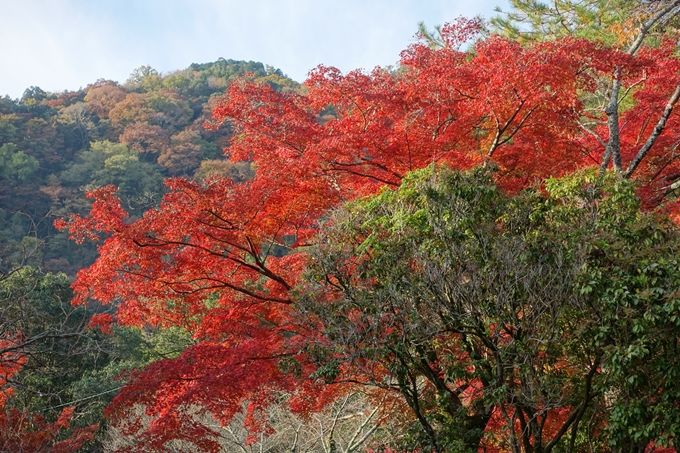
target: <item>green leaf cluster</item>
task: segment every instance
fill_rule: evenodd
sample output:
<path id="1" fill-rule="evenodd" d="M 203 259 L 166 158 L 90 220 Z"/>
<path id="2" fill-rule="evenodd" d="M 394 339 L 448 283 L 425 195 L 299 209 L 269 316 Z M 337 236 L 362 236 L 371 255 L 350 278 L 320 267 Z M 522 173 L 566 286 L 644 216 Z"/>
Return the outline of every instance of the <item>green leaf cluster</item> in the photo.
<path id="1" fill-rule="evenodd" d="M 318 354 L 320 374 L 339 369 L 335 363 L 374 371 L 373 385 L 399 390 L 419 422 L 424 447 L 448 451 L 474 451 L 486 442 L 504 442 L 509 445 L 533 441 L 536 451 L 571 450 L 597 444 L 602 448 L 643 448 L 651 442 L 672 446 L 678 437 L 680 389 L 676 356 L 680 332 L 679 271 L 676 259 L 680 238 L 677 228 L 664 218 L 642 212 L 632 182 L 590 170 L 546 182 L 544 186 L 510 197 L 495 185 L 493 172 L 483 168 L 461 173 L 434 165 L 407 175 L 400 187 L 344 206 L 325 225 L 298 305 L 318 324 L 328 342 L 326 356 Z M 507 410 L 516 424 L 528 424 L 521 432 L 489 433 L 485 427 L 494 420 L 494 410 Z M 459 396 L 474 385 L 474 396 Z M 337 371 L 331 378 L 350 378 Z M 553 422 L 552 435 L 544 428 Z"/>

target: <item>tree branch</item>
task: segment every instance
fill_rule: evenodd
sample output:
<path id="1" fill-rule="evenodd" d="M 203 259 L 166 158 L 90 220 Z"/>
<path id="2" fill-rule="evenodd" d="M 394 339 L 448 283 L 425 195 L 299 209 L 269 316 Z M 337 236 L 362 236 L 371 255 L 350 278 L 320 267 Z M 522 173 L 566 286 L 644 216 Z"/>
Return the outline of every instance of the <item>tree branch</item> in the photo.
<path id="1" fill-rule="evenodd" d="M 668 102 L 652 133 L 630 163 L 624 175 L 627 178 L 631 177 L 633 173 L 652 147 L 665 128 L 667 120 L 671 114 L 674 107 L 680 97 L 680 85 L 678 85 Z"/>

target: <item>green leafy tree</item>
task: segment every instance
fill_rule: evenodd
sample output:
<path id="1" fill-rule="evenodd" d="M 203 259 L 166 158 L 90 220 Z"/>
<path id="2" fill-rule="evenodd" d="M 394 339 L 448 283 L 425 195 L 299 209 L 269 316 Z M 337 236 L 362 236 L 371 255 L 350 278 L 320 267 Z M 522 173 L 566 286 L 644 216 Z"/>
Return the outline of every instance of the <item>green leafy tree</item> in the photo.
<path id="1" fill-rule="evenodd" d="M 0 447 L 5 451 L 49 451 L 50 445 L 58 446 L 60 440 L 73 439 L 73 451 L 87 440 L 91 440 L 101 418 L 101 410 L 92 412 L 91 399 L 77 401 L 71 386 L 80 380 L 83 372 L 105 365 L 108 357 L 102 346 L 107 342 L 95 331 L 87 328 L 94 314 L 83 306 L 73 307 L 70 303 L 71 293 L 69 279 L 63 274 L 44 274 L 36 268 L 22 265 L 0 275 L 0 385 Z M 64 451 L 72 451 L 63 446 Z"/>
<path id="2" fill-rule="evenodd" d="M 47 93 L 39 87 L 35 86 L 31 86 L 25 90 L 20 101 L 21 103 L 26 104 L 35 104 L 39 103 L 44 100 L 48 97 L 48 93 Z"/>
<path id="3" fill-rule="evenodd" d="M 64 182 L 76 187 L 97 187 L 112 184 L 117 186 L 121 192 L 134 207 L 135 199 L 151 196 L 162 192 L 162 178 L 158 166 L 152 163 L 140 161 L 138 153 L 130 150 L 125 144 L 106 141 L 98 141 L 91 144 L 90 149 L 81 151 L 76 162 L 72 164 L 61 174 L 61 178 Z"/>
<path id="4" fill-rule="evenodd" d="M 92 138 L 96 138 L 96 126 L 92 119 L 88 106 L 83 102 L 78 102 L 60 110 L 56 118 L 57 123 L 66 130 L 66 134 L 74 145 L 75 149 L 81 149 L 87 147 Z"/>
<path id="5" fill-rule="evenodd" d="M 5 143 L 0 148 L 0 179 L 14 180 L 20 182 L 26 181 L 39 169 L 39 162 L 34 157 L 27 155 L 22 151 L 20 151 L 16 145 L 12 143 Z"/>
<path id="6" fill-rule="evenodd" d="M 498 15 L 491 19 L 492 30 L 514 39 L 525 41 L 534 41 L 549 40 L 567 36 L 573 36 L 602 42 L 608 45 L 626 48 L 632 45 L 643 29 L 650 27 L 644 33 L 654 32 L 658 34 L 667 28 L 676 25 L 675 16 L 680 9 L 680 2 L 673 0 L 551 0 L 547 1 L 533 0 L 510 0 L 510 8 L 507 12 L 497 8 Z"/>
<path id="7" fill-rule="evenodd" d="M 169 130 L 176 130 L 188 125 L 194 114 L 188 102 L 175 93 L 170 91 L 166 93 L 155 92 L 151 93 L 147 96 L 146 105 L 154 111 L 150 120 L 150 122 Z"/>
<path id="8" fill-rule="evenodd" d="M 38 160 L 40 164 L 38 175 L 42 178 L 46 178 L 50 174 L 63 169 L 68 160 L 72 158 L 72 153 L 66 151 L 63 147 L 64 142 L 62 134 L 54 127 L 54 121 L 36 116 L 25 118 L 19 125 L 19 140 L 15 143 L 22 151 Z"/>
<path id="9" fill-rule="evenodd" d="M 154 69 L 148 65 L 144 65 L 135 69 L 131 74 L 126 82 L 126 86 L 127 86 L 135 90 L 146 92 L 158 89 L 161 85 L 162 76 Z"/>
<path id="10" fill-rule="evenodd" d="M 14 115 L 2 115 L 0 118 L 0 143 L 5 144 L 9 142 L 15 142 L 17 137 L 17 130 L 16 126 L 12 123 L 15 119 Z"/>
<path id="11" fill-rule="evenodd" d="M 611 448 L 617 451 L 642 451 L 651 443 L 674 446 L 679 433 L 680 366 L 673 357 L 678 346 L 680 320 L 678 288 L 680 277 L 676 256 L 680 241 L 676 226 L 641 212 L 631 184 L 612 175 L 600 180 L 594 171 L 546 182 L 547 197 L 537 190 L 510 197 L 495 187 L 487 168 L 463 173 L 432 167 L 410 174 L 398 189 L 352 203 L 328 220 L 311 264 L 308 287 L 299 304 L 325 339 L 309 346 L 310 356 L 318 358 L 318 377 L 334 383 L 355 375 L 372 376 L 371 384 L 401 393 L 420 425 L 413 442 L 437 452 L 474 451 L 484 447 L 531 453 Z"/>
<path id="12" fill-rule="evenodd" d="M 5 362 L 17 360 L 17 350 L 22 365 L 18 373 L 10 377 L 0 374 L 0 383 L 5 379 L 12 390 L 9 407 L 40 414 L 48 420 L 57 419 L 65 407 L 73 408 L 70 428 L 76 430 L 102 423 L 105 408 L 126 380 L 127 371 L 145 366 L 153 362 L 177 357 L 193 340 L 186 330 L 179 328 L 164 329 L 115 328 L 104 335 L 98 329 L 109 330 L 108 314 L 99 307 L 71 306 L 70 282 L 64 274 L 44 274 L 35 268 L 23 267 L 0 282 L 0 304 L 3 314 L 0 327 L 3 339 L 12 338 L 15 333 L 22 339 L 8 347 L 0 345 L 0 370 L 6 369 Z M 102 444 L 108 435 L 105 430 L 95 432 L 94 441 L 88 445 L 88 451 L 102 451 Z"/>

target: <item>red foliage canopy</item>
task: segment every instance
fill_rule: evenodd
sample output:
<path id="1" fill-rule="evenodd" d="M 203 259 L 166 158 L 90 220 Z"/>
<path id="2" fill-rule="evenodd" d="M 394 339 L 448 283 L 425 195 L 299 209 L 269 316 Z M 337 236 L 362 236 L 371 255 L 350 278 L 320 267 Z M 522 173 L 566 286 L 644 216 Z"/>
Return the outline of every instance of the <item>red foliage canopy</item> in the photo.
<path id="1" fill-rule="evenodd" d="M 214 177 L 199 183 L 176 178 L 167 182 L 169 191 L 159 208 L 148 211 L 143 218 L 130 223 L 111 186 L 95 190 L 91 217 L 59 222 L 77 240 L 107 235 L 96 264 L 80 272 L 75 287 L 78 302 L 94 299 L 107 303 L 119 303 L 118 323 L 132 325 L 180 325 L 189 328 L 199 342 L 175 360 L 163 360 L 136 374 L 111 407 L 119 416 L 139 402 L 158 417 L 143 439 L 161 445 L 172 437 L 198 439 L 190 419 L 183 420 L 177 408 L 197 404 L 225 423 L 248 401 L 251 409 L 264 405 L 275 391 L 285 390 L 298 395 L 302 411 L 310 408 L 307 396 L 323 387 L 331 398 L 333 389 L 307 379 L 312 367 L 294 373 L 282 371 L 281 360 L 290 356 L 305 364 L 300 347 L 317 333 L 299 329 L 291 293 L 306 263 L 305 248 L 312 242 L 326 212 L 345 201 L 376 192 L 382 185 L 397 186 L 405 173 L 437 161 L 462 170 L 478 165 L 497 165 L 499 183 L 511 192 L 582 167 L 600 165 L 609 139 L 606 123 L 609 114 L 600 107 L 598 93 L 615 75 L 629 91 L 619 110 L 621 154 L 626 166 L 636 158 L 668 106 L 671 110 L 658 138 L 637 167 L 627 173 L 641 180 L 641 194 L 650 205 L 659 205 L 680 172 L 675 152 L 680 140 L 680 124 L 669 100 L 680 82 L 680 65 L 670 44 L 642 49 L 635 57 L 590 41 L 570 38 L 526 46 L 495 36 L 477 42 L 470 52 L 456 48 L 476 35 L 478 23 L 464 20 L 443 28 L 444 48 L 434 49 L 417 42 L 402 53 L 401 67 L 393 72 L 379 68 L 368 74 L 356 70 L 343 76 L 337 69 L 320 66 L 309 75 L 306 94 L 276 92 L 272 87 L 245 79 L 231 85 L 223 101 L 213 110 L 216 122 L 230 121 L 237 130 L 227 151 L 233 161 L 249 160 L 256 169 L 255 178 L 241 184 L 224 177 Z M 316 404 L 323 405 L 327 399 L 317 392 Z"/>

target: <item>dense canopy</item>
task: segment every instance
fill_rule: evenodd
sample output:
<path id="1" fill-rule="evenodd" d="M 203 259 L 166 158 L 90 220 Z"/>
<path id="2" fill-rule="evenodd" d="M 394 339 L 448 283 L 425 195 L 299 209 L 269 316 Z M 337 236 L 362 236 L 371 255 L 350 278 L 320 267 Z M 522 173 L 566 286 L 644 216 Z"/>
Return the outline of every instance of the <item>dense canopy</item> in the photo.
<path id="1" fill-rule="evenodd" d="M 87 185 L 93 202 L 89 215 L 75 212 L 55 224 L 78 242 L 100 240 L 96 262 L 77 273 L 74 303 L 117 307 L 115 317 L 101 311 L 89 323 L 101 328 L 182 329 L 190 337 L 177 352 L 125 375 L 125 385 L 107 411 L 111 421 L 129 441 L 122 450 L 185 448 L 219 452 L 221 430 L 243 413 L 252 440 L 275 433 L 270 409 L 279 405 L 304 418 L 360 393 L 382 414 L 368 410 L 350 445 L 358 449 L 374 430 L 362 431 L 367 423 L 398 425 L 401 434 L 369 445 L 395 451 L 500 451 L 532 453 L 615 450 L 640 453 L 651 448 L 676 447 L 680 426 L 679 312 L 677 248 L 680 122 L 675 106 L 680 96 L 680 63 L 674 26 L 680 0 L 554 2 L 553 7 L 515 0 L 515 12 L 491 32 L 478 20 L 459 19 L 429 32 L 402 52 L 399 67 L 346 73 L 319 65 L 300 88 L 274 71 L 250 73 L 218 85 L 203 69 L 164 77 L 148 67 L 139 68 L 125 87 L 101 81 L 76 103 L 60 98 L 59 122 L 74 133 L 69 139 L 78 150 L 78 161 L 65 167 L 60 177 L 73 187 Z M 7 184 L 21 184 L 28 174 L 42 171 L 50 158 L 3 144 Z M 38 89 L 26 93 L 26 105 L 46 110 L 45 93 Z M 210 115 L 199 113 L 189 92 L 204 96 L 208 100 Z M 236 62 L 221 61 L 207 69 L 225 72 Z M 216 159 L 212 133 L 229 161 Z M 332 429 L 321 444 L 334 448 Z M 628 16 L 622 22 L 610 8 Z"/>
<path id="2" fill-rule="evenodd" d="M 78 302 L 90 299 L 119 304 L 118 323 L 186 326 L 199 341 L 176 359 L 161 361 L 138 373 L 111 408 L 118 417 L 128 417 L 140 402 L 156 417 L 139 439 L 159 446 L 177 436 L 211 449 L 205 432 L 192 430 L 191 417 L 181 409 L 196 405 L 226 424 L 246 403 L 253 418 L 280 392 L 290 394 L 290 407 L 309 412 L 345 390 L 343 383 L 361 383 L 400 393 L 427 435 L 422 443 L 437 451 L 473 449 L 485 442 L 516 451 L 551 451 L 572 428 L 571 449 L 578 441 L 578 423 L 591 415 L 612 430 L 612 444 L 640 445 L 674 438 L 671 420 L 638 436 L 615 437 L 614 415 L 595 412 L 594 403 L 624 390 L 601 369 L 612 356 L 602 352 L 607 344 L 631 347 L 639 340 L 616 338 L 597 329 L 615 329 L 601 306 L 610 292 L 657 293 L 660 302 L 677 284 L 671 264 L 673 245 L 649 266 L 670 272 L 658 290 L 643 282 L 637 290 L 627 281 L 647 275 L 643 267 L 634 272 L 615 258 L 629 249 L 644 254 L 670 232 L 642 239 L 631 193 L 616 196 L 620 186 L 601 186 L 611 160 L 614 178 L 634 178 L 643 205 L 649 209 L 663 205 L 674 213 L 674 200 L 668 196 L 678 171 L 674 153 L 680 130 L 675 112 L 680 75 L 673 40 L 624 51 L 597 41 L 573 37 L 524 44 L 497 35 L 478 39 L 481 27 L 478 21 L 460 20 L 442 27 L 437 47 L 418 42 L 403 52 L 400 69 L 341 74 L 333 68 L 319 67 L 308 77 L 306 93 L 283 91 L 247 78 L 232 84 L 213 112 L 214 122 L 229 122 L 236 130 L 227 151 L 232 161 L 250 161 L 255 169 L 254 178 L 239 182 L 220 176 L 197 182 L 172 179 L 160 207 L 131 222 L 111 188 L 95 190 L 92 217 L 75 217 L 66 225 L 77 239 L 106 234 L 97 263 L 80 273 L 75 286 Z M 348 201 L 374 194 L 383 186 L 398 187 L 410 171 L 434 164 L 461 170 L 486 167 L 500 189 L 471 182 L 457 190 L 482 198 L 466 209 L 454 198 L 425 218 L 404 204 L 378 199 L 370 202 L 384 210 L 395 203 L 395 211 L 380 214 L 376 229 L 396 233 L 394 245 L 379 245 L 382 233 L 367 231 L 373 220 L 354 220 L 361 229 L 330 233 L 331 245 L 345 246 L 355 241 L 367 264 L 340 261 L 317 275 L 352 301 L 348 309 L 311 309 L 323 315 L 311 324 L 295 290 L 331 211 Z M 592 181 L 592 200 L 561 202 L 568 192 L 553 197 L 556 208 L 514 207 L 519 212 L 545 209 L 546 220 L 518 220 L 503 211 L 505 197 L 583 168 L 602 167 L 602 176 Z M 389 312 L 409 317 L 384 331 L 379 320 L 362 319 L 372 313 L 380 319 Z M 460 292 L 472 309 L 438 304 L 442 296 Z M 366 343 L 385 346 L 389 352 L 355 356 L 350 349 Z M 429 384 L 437 396 L 436 410 L 419 407 L 418 399 L 428 400 Z M 568 319 L 587 319 L 604 316 L 590 331 Z M 331 364 L 319 363 L 317 343 L 329 347 Z M 352 324 L 341 329 L 349 338 L 331 335 L 338 317 Z M 481 323 L 470 333 L 456 320 L 469 317 Z M 480 281 L 469 288 L 480 301 L 467 297 L 460 281 Z M 602 261 L 586 245 L 591 243 L 615 261 Z M 598 281 L 596 275 L 623 273 L 617 282 Z M 457 240 L 463 241 L 448 262 L 439 262 Z M 460 410 L 466 412 L 463 433 L 454 433 Z M 514 368 L 524 357 L 533 357 L 530 369 Z M 510 370 L 507 377 L 492 376 L 496 367 Z M 581 282 L 584 265 L 595 283 Z M 358 340 L 365 325 L 373 339 Z M 561 348 L 552 345 L 560 336 L 569 339 Z M 477 40 L 469 51 L 459 49 L 469 40 Z M 501 354 L 495 362 L 483 362 L 491 354 Z M 489 189 L 498 200 L 482 199 Z M 437 311 L 444 324 L 429 320 Z M 606 200 L 624 205 L 606 209 Z M 326 252 L 341 260 L 344 252 Z M 573 224 L 574 232 L 557 234 Z M 486 434 L 492 424 L 499 432 Z"/>

